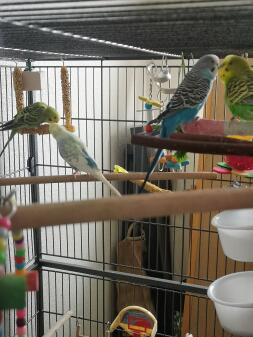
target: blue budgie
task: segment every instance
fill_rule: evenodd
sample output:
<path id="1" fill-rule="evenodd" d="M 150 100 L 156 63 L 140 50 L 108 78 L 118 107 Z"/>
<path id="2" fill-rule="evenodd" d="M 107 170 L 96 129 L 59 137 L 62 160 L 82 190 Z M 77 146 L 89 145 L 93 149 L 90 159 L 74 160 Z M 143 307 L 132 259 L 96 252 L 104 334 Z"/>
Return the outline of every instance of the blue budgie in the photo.
<path id="1" fill-rule="evenodd" d="M 207 98 L 218 70 L 219 58 L 215 55 L 205 55 L 198 60 L 198 61 L 186 75 L 182 82 L 177 89 L 175 93 L 167 105 L 165 110 L 155 119 L 149 122 L 150 124 L 162 122 L 160 132 L 160 137 L 167 138 L 171 134 L 181 125 L 193 120 L 203 106 Z M 143 191 L 145 185 L 156 166 L 164 150 L 158 149 L 148 171 L 143 184 L 140 189 L 139 193 Z"/>
<path id="2" fill-rule="evenodd" d="M 72 133 L 68 131 L 62 126 L 56 123 L 49 123 L 49 131 L 52 136 L 56 139 L 61 157 L 77 172 L 85 172 L 91 175 L 102 182 L 109 187 L 112 192 L 117 196 L 121 196 L 120 192 L 104 177 L 101 171 L 92 157 L 88 153 L 84 144 L 81 139 L 76 136 Z"/>

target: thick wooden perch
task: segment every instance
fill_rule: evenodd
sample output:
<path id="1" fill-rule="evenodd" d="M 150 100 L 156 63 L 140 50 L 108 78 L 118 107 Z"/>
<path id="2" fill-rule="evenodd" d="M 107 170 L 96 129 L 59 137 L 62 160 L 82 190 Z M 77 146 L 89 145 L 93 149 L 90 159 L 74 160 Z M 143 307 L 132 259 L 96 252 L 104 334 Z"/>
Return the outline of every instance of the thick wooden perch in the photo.
<path id="1" fill-rule="evenodd" d="M 243 189 L 237 189 L 230 188 L 226 189 L 214 189 L 168 193 L 159 193 L 132 195 L 128 196 L 105 198 L 101 199 L 60 203 L 40 204 L 35 204 L 27 206 L 20 206 L 12 219 L 13 230 L 24 228 L 39 228 L 45 226 L 50 226 L 95 221 L 134 219 L 163 216 L 174 214 L 200 212 L 207 212 L 217 210 L 245 208 L 249 208 L 253 207 L 253 188 Z M 0 214 L 5 214 L 6 209 L 2 209 Z"/>
<path id="2" fill-rule="evenodd" d="M 157 136 L 152 136 L 148 134 L 143 133 L 133 134 L 131 140 L 132 144 L 141 145 L 148 147 L 163 149 L 175 150 L 195 153 L 218 154 L 225 154 L 238 155 L 253 156 L 253 143 L 251 142 L 241 141 L 225 137 L 217 136 L 195 135 L 190 134 L 176 133 L 172 135 L 168 138 L 164 139 Z"/>
<path id="3" fill-rule="evenodd" d="M 0 186 L 9 186 L 17 185 L 36 184 L 58 183 L 73 182 L 80 182 L 97 181 L 94 177 L 90 175 L 83 174 L 78 176 L 70 175 L 44 176 L 21 177 L 13 178 L 0 178 Z M 217 179 L 217 173 L 207 172 L 156 172 L 151 175 L 149 180 L 167 180 L 190 179 Z M 104 175 L 108 181 L 125 181 L 140 180 L 145 178 L 146 173 L 142 172 L 135 172 L 131 173 L 105 173 Z"/>

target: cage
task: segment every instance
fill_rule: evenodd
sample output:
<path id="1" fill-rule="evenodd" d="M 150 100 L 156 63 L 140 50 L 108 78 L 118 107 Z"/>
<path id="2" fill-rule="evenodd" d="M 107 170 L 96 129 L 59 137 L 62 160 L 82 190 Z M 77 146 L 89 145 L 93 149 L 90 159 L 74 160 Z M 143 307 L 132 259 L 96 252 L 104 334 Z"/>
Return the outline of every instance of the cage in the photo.
<path id="1" fill-rule="evenodd" d="M 135 304 L 146 306 L 158 319 L 158 336 L 178 337 L 190 332 L 195 337 L 208 337 L 229 336 L 221 328 L 212 303 L 207 297 L 207 287 L 216 278 L 235 271 L 252 270 L 252 264 L 235 262 L 224 256 L 216 231 L 209 223 L 216 212 L 195 212 L 191 211 L 176 215 L 138 219 L 92 221 L 26 230 L 25 235 L 27 246 L 27 269 L 39 271 L 40 288 L 38 292 L 27 295 L 27 311 L 28 337 L 43 336 L 68 309 L 73 312 L 71 318 L 55 333 L 58 337 L 75 335 L 77 320 L 84 335 L 94 337 L 104 335 L 107 323 L 112 321 L 123 306 Z M 12 75 L 16 63 L 21 69 L 28 68 L 41 74 L 41 90 L 25 92 L 26 104 L 42 101 L 55 107 L 64 120 L 61 94 L 60 71 L 63 61 L 69 70 L 70 80 L 73 124 L 103 172 L 113 172 L 115 163 L 133 172 L 146 171 L 152 149 L 137 145 L 131 144 L 131 135 L 142 129 L 147 117 L 143 103 L 137 96 L 148 96 L 152 87 L 152 97 L 163 100 L 171 98 L 171 94 L 164 96 L 154 84 L 150 87 L 150 77 L 145 68 L 152 57 L 159 67 L 162 63 L 161 57 L 166 56 L 171 79 L 164 87 L 168 89 L 176 88 L 183 78 L 181 55 L 156 50 L 146 41 L 147 49 L 130 45 L 130 40 L 126 39 L 124 44 L 109 41 L 110 31 L 104 37 L 99 29 L 96 34 L 89 30 L 90 37 L 79 35 L 76 21 L 71 34 L 68 16 L 78 17 L 73 7 L 64 13 L 64 8 L 36 7 L 32 17 L 26 2 L 24 16 L 17 1 L 17 13 L 13 18 L 7 6 L 0 23 L 6 35 L 1 51 L 0 72 L 0 86 L 1 122 L 10 120 L 16 112 L 15 96 Z M 83 181 L 80 177 L 44 182 L 27 181 L 19 178 L 72 175 L 72 171 L 59 156 L 56 144 L 50 135 L 21 135 L 17 134 L 0 161 L 0 177 L 1 195 L 5 195 L 15 186 L 19 204 L 48 203 L 96 199 L 110 196 L 108 189 L 96 181 Z M 181 174 L 156 182 L 160 187 L 174 191 L 188 191 L 230 186 L 236 182 L 242 187 L 251 185 L 251 179 L 229 175 L 218 175 L 212 172 L 213 166 L 224 158 L 220 155 L 189 153 L 190 163 Z M 230 114 L 225 110 L 223 85 L 217 80 L 206 104 L 201 113 L 203 117 L 221 120 L 228 118 Z M 15 336 L 15 315 L 7 310 L 4 314 L 4 336 Z M 124 195 L 137 192 L 137 187 L 130 182 L 116 181 L 115 185 Z M 13 256 L 14 249 L 10 238 L 6 270 L 14 270 Z M 190 55 L 186 60 L 185 72 L 190 70 L 195 61 Z M 6 142 L 7 135 L 4 131 L 2 135 L 2 144 Z M 136 38 L 136 45 L 141 45 L 139 34 Z M 151 28 L 144 24 L 147 33 Z M 49 11 L 59 9 L 59 14 Z M 66 30 L 61 30 L 61 24 L 65 25 Z M 196 52 L 196 58 L 204 47 Z M 44 24 L 37 26 L 36 21 Z M 56 18 L 56 25 L 51 24 Z"/>

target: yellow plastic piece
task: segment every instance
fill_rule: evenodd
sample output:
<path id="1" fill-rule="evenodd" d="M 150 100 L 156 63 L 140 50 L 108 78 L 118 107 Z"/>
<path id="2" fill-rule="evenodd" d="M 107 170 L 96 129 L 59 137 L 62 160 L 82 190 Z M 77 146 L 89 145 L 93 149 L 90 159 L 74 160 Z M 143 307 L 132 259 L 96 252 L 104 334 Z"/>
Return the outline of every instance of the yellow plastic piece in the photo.
<path id="1" fill-rule="evenodd" d="M 129 329 L 129 324 L 127 324 L 122 321 L 124 317 L 127 312 L 132 311 L 138 311 L 144 313 L 153 323 L 153 328 L 151 329 L 146 329 L 146 331 L 139 330 L 138 333 L 143 337 L 149 337 L 147 336 L 153 337 L 156 335 L 157 329 L 157 321 L 153 314 L 149 311 L 142 307 L 136 306 L 129 306 L 124 308 L 119 312 L 119 313 L 113 322 L 110 327 L 110 333 L 111 333 L 119 326 L 125 330 L 129 335 L 133 335 L 133 330 Z M 137 328 L 136 326 L 135 329 Z"/>
<path id="2" fill-rule="evenodd" d="M 23 237 L 23 231 L 21 230 L 15 230 L 17 231 L 12 231 L 12 234 L 13 240 L 17 241 L 22 239 Z"/>
<path id="3" fill-rule="evenodd" d="M 163 105 L 157 100 L 151 99 L 144 96 L 138 96 L 138 98 L 146 103 L 151 104 L 157 107 L 161 108 Z"/>
<path id="4" fill-rule="evenodd" d="M 248 136 L 234 135 L 230 135 L 232 136 L 227 136 L 227 138 L 230 138 L 239 140 L 252 142 L 253 140 L 253 136 Z"/>
<path id="5" fill-rule="evenodd" d="M 5 251 L 6 249 L 6 240 L 4 238 L 0 237 L 0 251 Z"/>
<path id="6" fill-rule="evenodd" d="M 144 189 L 148 192 L 152 193 L 159 192 L 171 192 L 170 190 L 166 190 L 161 188 L 156 185 L 149 182 L 146 182 Z M 127 174 L 129 172 L 123 168 L 122 167 L 118 165 L 114 165 L 114 173 L 123 173 Z M 142 186 L 144 180 L 132 180 L 134 181 L 130 181 L 138 186 Z"/>

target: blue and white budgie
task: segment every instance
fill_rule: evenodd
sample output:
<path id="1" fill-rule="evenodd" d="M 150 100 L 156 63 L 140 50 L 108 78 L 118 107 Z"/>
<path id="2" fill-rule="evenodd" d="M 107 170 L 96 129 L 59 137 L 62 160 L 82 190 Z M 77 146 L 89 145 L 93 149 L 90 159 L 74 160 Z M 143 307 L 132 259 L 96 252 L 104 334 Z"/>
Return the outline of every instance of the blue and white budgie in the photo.
<path id="1" fill-rule="evenodd" d="M 120 192 L 105 178 L 101 171 L 92 157 L 87 152 L 85 144 L 77 136 L 72 133 L 68 131 L 62 126 L 56 123 L 49 123 L 49 131 L 57 142 L 60 154 L 63 159 L 77 172 L 85 172 L 91 175 L 102 182 L 109 187 L 114 194 L 118 196 L 121 196 Z"/>
<path id="2" fill-rule="evenodd" d="M 218 70 L 219 58 L 215 55 L 205 55 L 198 60 L 197 62 L 187 74 L 167 105 L 165 110 L 155 119 L 149 122 L 148 124 L 158 123 L 161 121 L 160 137 L 167 138 L 171 134 L 181 125 L 193 120 L 203 106 L 207 98 Z M 143 191 L 145 185 L 156 166 L 164 150 L 158 149 L 148 171 L 143 184 L 140 189 L 139 193 Z"/>

